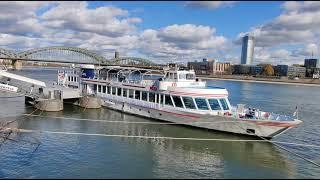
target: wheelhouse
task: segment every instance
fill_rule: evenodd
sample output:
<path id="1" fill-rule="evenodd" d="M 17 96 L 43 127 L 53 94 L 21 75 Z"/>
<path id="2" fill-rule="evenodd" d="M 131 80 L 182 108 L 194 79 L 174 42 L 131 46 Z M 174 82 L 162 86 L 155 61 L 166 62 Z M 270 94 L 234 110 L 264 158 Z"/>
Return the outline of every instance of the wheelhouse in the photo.
<path id="1" fill-rule="evenodd" d="M 165 76 L 163 77 L 165 77 L 165 81 L 195 81 L 196 77 L 195 79 L 195 72 L 193 70 L 189 71 L 181 70 L 179 71 L 170 71 L 166 72 Z"/>

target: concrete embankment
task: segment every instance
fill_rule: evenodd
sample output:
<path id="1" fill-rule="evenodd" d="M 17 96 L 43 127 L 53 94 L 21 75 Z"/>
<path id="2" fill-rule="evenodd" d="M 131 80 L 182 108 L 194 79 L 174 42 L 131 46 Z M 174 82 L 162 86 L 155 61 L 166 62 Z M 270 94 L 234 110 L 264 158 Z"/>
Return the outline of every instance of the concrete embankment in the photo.
<path id="1" fill-rule="evenodd" d="M 79 106 L 90 109 L 101 108 L 102 102 L 100 98 L 99 97 L 91 96 L 85 96 L 79 99 Z"/>
<path id="2" fill-rule="evenodd" d="M 40 100 L 36 100 L 35 105 L 36 108 L 43 111 L 50 111 L 54 112 L 63 110 L 63 100 L 59 99 L 38 99 Z"/>
<path id="3" fill-rule="evenodd" d="M 238 77 L 232 76 L 234 77 L 218 77 L 200 76 L 196 76 L 200 79 L 206 79 L 219 80 L 236 81 L 245 82 L 264 83 L 275 84 L 294 85 L 311 86 L 320 87 L 320 80 L 318 79 L 305 79 L 293 80 L 289 80 L 273 79 L 259 78 L 249 77 L 251 78 Z"/>

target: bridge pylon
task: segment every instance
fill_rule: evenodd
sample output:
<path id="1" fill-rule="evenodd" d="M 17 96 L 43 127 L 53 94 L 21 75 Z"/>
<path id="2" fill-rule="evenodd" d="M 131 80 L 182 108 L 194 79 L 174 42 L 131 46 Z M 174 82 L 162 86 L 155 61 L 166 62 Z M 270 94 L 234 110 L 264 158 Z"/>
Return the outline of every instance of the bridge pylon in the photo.
<path id="1" fill-rule="evenodd" d="M 22 68 L 22 61 L 14 60 L 12 60 L 12 66 L 14 70 L 21 70 Z"/>

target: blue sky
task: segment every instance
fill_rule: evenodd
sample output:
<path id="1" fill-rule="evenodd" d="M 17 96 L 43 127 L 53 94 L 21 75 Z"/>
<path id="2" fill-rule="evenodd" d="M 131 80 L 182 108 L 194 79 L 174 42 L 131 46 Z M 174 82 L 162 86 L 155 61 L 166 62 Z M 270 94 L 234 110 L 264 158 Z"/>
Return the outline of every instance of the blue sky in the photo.
<path id="1" fill-rule="evenodd" d="M 143 19 L 142 23 L 138 27 L 142 29 L 154 28 L 158 29 L 172 24 L 189 24 L 204 25 L 214 27 L 217 29 L 217 33 L 234 39 L 238 34 L 238 33 L 248 31 L 252 27 L 268 21 L 280 14 L 282 10 L 281 5 L 284 2 L 278 1 L 271 2 L 265 1 L 250 2 L 248 1 L 239 2 L 231 7 L 223 7 L 215 9 L 197 8 L 186 7 L 184 1 L 142 1 L 117 1 L 111 2 L 89 1 L 89 7 L 92 8 L 111 5 L 117 7 L 129 10 L 133 16 L 137 16 Z"/>
<path id="2" fill-rule="evenodd" d="M 15 50 L 22 50 L 55 45 L 80 47 L 94 51 L 110 59 L 116 49 L 122 56 L 137 56 L 156 61 L 170 62 L 175 61 L 184 62 L 206 58 L 214 58 L 220 61 L 227 61 L 239 64 L 241 55 L 241 37 L 247 33 L 253 34 L 255 38 L 254 63 L 282 63 L 289 64 L 298 63 L 302 64 L 304 59 L 308 57 L 313 53 L 315 57 L 319 57 L 320 27 L 320 3 L 308 1 L 195 1 L 90 1 L 59 1 L 55 2 L 43 1 L 24 2 L 20 1 L 9 1 L 0 3 L 0 47 Z"/>

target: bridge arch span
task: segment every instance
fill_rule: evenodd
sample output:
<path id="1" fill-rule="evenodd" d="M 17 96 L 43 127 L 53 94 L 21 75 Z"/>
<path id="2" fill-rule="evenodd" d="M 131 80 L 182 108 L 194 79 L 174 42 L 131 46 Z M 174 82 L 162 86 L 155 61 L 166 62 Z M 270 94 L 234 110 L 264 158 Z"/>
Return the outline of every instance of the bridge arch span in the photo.
<path id="1" fill-rule="evenodd" d="M 0 57 L 4 57 L 8 58 L 12 57 L 16 57 L 16 53 L 13 52 L 13 51 L 6 49 L 0 48 Z"/>
<path id="2" fill-rule="evenodd" d="M 112 64 L 127 65 L 140 65 L 149 66 L 156 65 L 155 63 L 149 60 L 143 58 L 133 57 L 121 57 L 119 58 L 114 58 L 108 61 L 108 62 Z"/>
<path id="3" fill-rule="evenodd" d="M 50 47 L 46 47 L 34 49 L 29 50 L 18 53 L 17 55 L 19 58 L 42 59 L 46 59 L 50 58 L 57 61 L 62 63 L 68 60 L 75 63 L 105 63 L 106 59 L 102 56 L 101 56 L 94 52 L 83 48 L 74 47 L 60 46 L 54 46 Z M 64 59 L 56 59 L 58 58 L 66 58 Z"/>

